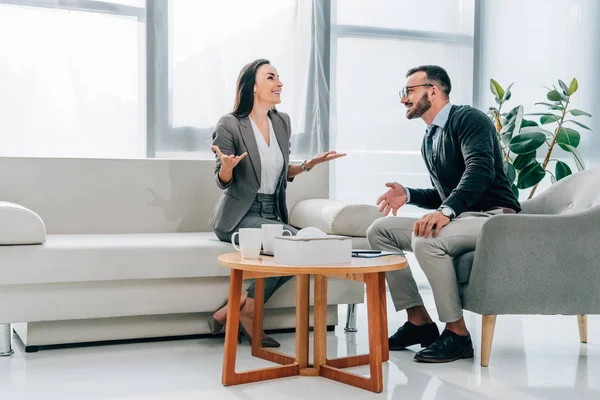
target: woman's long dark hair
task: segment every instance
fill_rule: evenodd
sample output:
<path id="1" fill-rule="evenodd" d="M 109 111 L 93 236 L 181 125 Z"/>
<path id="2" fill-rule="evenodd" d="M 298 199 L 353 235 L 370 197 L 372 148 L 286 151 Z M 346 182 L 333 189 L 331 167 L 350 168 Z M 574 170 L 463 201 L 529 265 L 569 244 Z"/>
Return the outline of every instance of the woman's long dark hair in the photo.
<path id="1" fill-rule="evenodd" d="M 236 96 L 232 114 L 238 118 L 244 118 L 248 116 L 252 110 L 254 102 L 254 88 L 256 80 L 256 71 L 263 65 L 271 63 L 265 59 L 258 59 L 249 63 L 243 67 L 238 77 L 236 89 Z"/>

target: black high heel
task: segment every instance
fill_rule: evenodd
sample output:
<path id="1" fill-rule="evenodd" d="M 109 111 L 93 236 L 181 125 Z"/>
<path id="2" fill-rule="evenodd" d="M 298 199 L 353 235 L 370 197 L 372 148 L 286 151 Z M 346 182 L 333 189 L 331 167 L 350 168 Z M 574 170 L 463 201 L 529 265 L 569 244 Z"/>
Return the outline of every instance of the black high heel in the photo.
<path id="1" fill-rule="evenodd" d="M 249 345 L 252 345 L 252 338 L 250 334 L 245 329 L 240 320 L 239 326 L 238 339 L 238 343 L 242 344 L 242 336 L 245 336 Z M 270 337 L 261 340 L 261 347 L 266 348 L 276 348 L 280 347 L 280 343 Z"/>
<path id="2" fill-rule="evenodd" d="M 223 329 L 225 325 L 223 322 L 223 324 L 217 320 L 214 316 L 215 313 L 228 304 L 228 298 L 226 298 L 224 302 L 210 315 L 207 321 L 209 328 L 210 333 L 214 335 L 220 333 Z M 245 303 L 245 298 L 244 301 L 240 303 L 240 310 L 241 310 Z"/>
<path id="3" fill-rule="evenodd" d="M 220 323 L 214 316 L 214 314 L 226 305 L 228 304 L 228 298 L 226 298 L 224 302 L 211 314 L 207 321 L 209 328 L 210 333 L 214 335 L 218 334 L 223 328 L 225 324 Z"/>

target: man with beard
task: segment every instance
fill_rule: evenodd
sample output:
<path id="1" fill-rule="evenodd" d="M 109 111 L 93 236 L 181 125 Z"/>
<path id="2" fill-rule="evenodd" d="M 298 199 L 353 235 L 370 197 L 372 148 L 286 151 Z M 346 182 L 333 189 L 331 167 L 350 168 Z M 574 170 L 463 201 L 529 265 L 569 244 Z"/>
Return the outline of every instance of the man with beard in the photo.
<path id="1" fill-rule="evenodd" d="M 465 323 L 452 258 L 473 250 L 482 226 L 489 216 L 501 213 L 516 213 L 520 211 L 520 205 L 512 190 L 503 166 L 502 153 L 493 124 L 483 112 L 469 106 L 452 105 L 449 101 L 451 82 L 445 70 L 438 66 L 419 66 L 408 71 L 406 86 L 400 91 L 401 103 L 405 105 L 407 119 L 421 118 L 427 125 L 421 151 L 434 188 L 422 189 L 407 188 L 396 182 L 385 184 L 390 189 L 376 201 L 386 216 L 391 212 L 396 216 L 398 209 L 407 203 L 435 211 L 424 215 L 421 219 L 403 217 L 378 219 L 368 228 L 367 236 L 372 249 L 413 252 L 431 285 L 439 319 L 447 324 L 442 335 L 426 310 L 409 267 L 385 274 L 396 311 L 407 309 L 408 320 L 389 340 L 389 350 L 399 350 L 418 344 L 426 348 L 415 354 L 415 360 L 422 362 L 446 362 L 473 357 L 473 345 Z"/>

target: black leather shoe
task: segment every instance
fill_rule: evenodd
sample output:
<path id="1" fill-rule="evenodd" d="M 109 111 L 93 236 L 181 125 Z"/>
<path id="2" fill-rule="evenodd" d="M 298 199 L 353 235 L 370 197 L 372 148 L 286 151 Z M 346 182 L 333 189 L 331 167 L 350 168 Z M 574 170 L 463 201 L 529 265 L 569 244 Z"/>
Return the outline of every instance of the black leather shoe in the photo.
<path id="1" fill-rule="evenodd" d="M 426 347 L 433 343 L 439 336 L 439 331 L 437 325 L 434 323 L 427 324 L 422 326 L 415 325 L 407 321 L 403 326 L 399 328 L 395 334 L 388 339 L 389 346 L 389 350 L 402 350 L 409 346 L 419 344 L 423 347 Z"/>
<path id="2" fill-rule="evenodd" d="M 470 335 L 464 336 L 460 336 L 453 332 L 446 329 L 442 333 L 437 340 L 425 349 L 417 353 L 414 357 L 415 361 L 430 363 L 442 363 L 454 361 L 463 358 L 472 358 L 474 354 L 473 346 Z"/>

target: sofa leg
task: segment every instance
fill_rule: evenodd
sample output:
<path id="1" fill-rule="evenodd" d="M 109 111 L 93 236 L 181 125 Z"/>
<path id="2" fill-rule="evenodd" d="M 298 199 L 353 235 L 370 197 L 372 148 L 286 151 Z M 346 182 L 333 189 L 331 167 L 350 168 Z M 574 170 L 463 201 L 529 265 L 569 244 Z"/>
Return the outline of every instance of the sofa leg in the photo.
<path id="1" fill-rule="evenodd" d="M 581 343 L 587 343 L 587 315 L 577 315 L 580 339 Z"/>
<path id="2" fill-rule="evenodd" d="M 11 324 L 0 324 L 0 357 L 9 356 L 13 354 L 11 336 Z"/>
<path id="3" fill-rule="evenodd" d="M 482 332 L 481 355 L 481 367 L 488 367 L 490 359 L 490 356 L 493 338 L 496 320 L 496 315 L 482 315 Z"/>
<path id="4" fill-rule="evenodd" d="M 346 321 L 345 332 L 352 333 L 357 332 L 356 323 L 356 304 L 348 304 L 347 311 L 347 316 Z"/>

